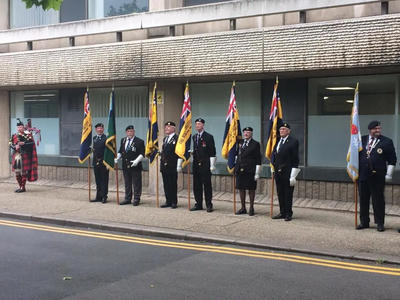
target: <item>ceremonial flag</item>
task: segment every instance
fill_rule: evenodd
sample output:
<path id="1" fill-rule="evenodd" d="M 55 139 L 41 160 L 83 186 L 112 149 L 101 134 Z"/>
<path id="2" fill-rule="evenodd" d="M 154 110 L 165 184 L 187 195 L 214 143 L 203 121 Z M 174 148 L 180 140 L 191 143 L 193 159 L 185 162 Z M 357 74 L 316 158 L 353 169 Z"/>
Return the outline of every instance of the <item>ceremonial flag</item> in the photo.
<path id="1" fill-rule="evenodd" d="M 84 114 L 83 125 L 81 141 L 80 146 L 80 151 L 78 160 L 82 164 L 89 158 L 91 154 L 92 132 L 92 122 L 90 110 L 89 99 L 89 90 L 86 91 L 84 98 Z"/>
<path id="2" fill-rule="evenodd" d="M 152 99 L 152 103 L 150 107 L 149 114 L 148 128 L 147 137 L 147 143 L 146 147 L 145 154 L 149 159 L 150 167 L 154 162 L 154 161 L 158 155 L 158 138 L 159 130 L 158 132 L 157 113 L 157 94 L 156 83 L 155 83 L 153 91 Z"/>
<path id="3" fill-rule="evenodd" d="M 272 153 L 275 145 L 277 143 L 279 136 L 278 134 L 279 130 L 280 125 L 281 127 L 283 115 L 278 90 L 278 79 L 275 85 L 273 94 L 270 114 L 269 121 L 269 128 L 267 133 L 268 135 L 266 150 L 265 155 L 270 161 L 270 165 L 273 169 L 273 158 Z"/>
<path id="4" fill-rule="evenodd" d="M 115 112 L 115 102 L 114 98 L 115 98 L 114 90 L 111 91 L 110 97 L 109 112 L 107 132 L 107 137 L 105 146 L 106 146 L 104 154 L 103 164 L 108 168 L 106 169 L 113 169 L 113 171 L 115 167 L 114 160 L 116 156 L 117 149 L 116 148 L 116 135 Z"/>
<path id="5" fill-rule="evenodd" d="M 355 92 L 350 123 L 350 142 L 347 157 L 347 171 L 350 177 L 354 183 L 358 179 L 359 175 L 359 152 L 363 149 L 362 147 L 361 134 L 360 130 L 358 108 L 359 97 L 358 88 L 358 82 Z"/>
<path id="6" fill-rule="evenodd" d="M 230 101 L 226 120 L 226 124 L 224 133 L 222 149 L 221 153 L 224 158 L 228 160 L 227 168 L 230 174 L 234 171 L 235 163 L 235 158 L 237 154 L 237 139 L 241 137 L 241 130 L 238 110 L 237 110 L 235 90 L 235 83 L 234 81 L 231 90 Z"/>
<path id="7" fill-rule="evenodd" d="M 192 126 L 191 117 L 191 105 L 189 91 L 189 86 L 187 81 L 186 87 L 184 93 L 184 99 L 182 111 L 180 121 L 180 129 L 178 141 L 175 149 L 175 153 L 181 158 L 183 159 L 182 167 L 183 167 L 190 162 L 190 155 L 189 151 L 191 146 Z"/>

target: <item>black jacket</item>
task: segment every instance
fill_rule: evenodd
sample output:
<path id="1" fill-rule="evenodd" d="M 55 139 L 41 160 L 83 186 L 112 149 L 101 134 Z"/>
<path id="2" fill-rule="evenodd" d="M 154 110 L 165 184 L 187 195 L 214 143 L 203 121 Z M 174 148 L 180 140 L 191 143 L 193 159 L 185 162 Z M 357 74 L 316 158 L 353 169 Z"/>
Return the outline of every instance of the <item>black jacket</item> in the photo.
<path id="1" fill-rule="evenodd" d="M 274 158 L 273 163 L 275 171 L 279 175 L 281 179 L 290 179 L 291 169 L 294 168 L 298 168 L 299 160 L 299 144 L 298 140 L 290 136 L 288 136 L 281 148 L 278 154 L 277 149 L 279 144 L 279 140 L 276 144 L 273 150 L 272 154 Z"/>
<path id="2" fill-rule="evenodd" d="M 94 167 L 103 166 L 103 157 L 104 157 L 106 138 L 107 140 L 106 135 L 102 134 L 100 139 L 99 140 L 97 135 L 93 137 L 93 165 Z"/>
<path id="3" fill-rule="evenodd" d="M 167 145 L 165 142 L 166 138 L 168 138 L 169 137 L 164 138 L 162 149 L 160 164 L 160 171 L 166 173 L 177 173 L 177 163 L 178 157 L 175 152 L 175 148 L 177 143 L 178 137 L 176 134 L 169 140 Z"/>
<path id="4" fill-rule="evenodd" d="M 127 138 L 127 137 L 122 138 L 121 141 L 120 148 L 118 152 L 122 154 L 122 162 L 123 170 L 134 170 L 139 171 L 143 170 L 142 166 L 142 162 L 140 162 L 137 166 L 133 167 L 131 167 L 131 161 L 136 159 L 139 155 L 141 155 L 145 156 L 145 150 L 144 141 L 141 139 L 135 136 L 129 149 L 125 150 L 125 145 Z"/>
<path id="5" fill-rule="evenodd" d="M 212 135 L 204 131 L 201 136 L 200 140 L 197 143 L 197 134 L 193 135 L 193 151 L 194 149 L 193 156 L 193 172 L 210 172 L 210 157 L 216 157 L 216 151 L 214 139 Z"/>
<path id="6" fill-rule="evenodd" d="M 377 143 L 376 141 L 375 146 L 371 151 L 369 160 L 367 156 L 367 151 L 369 139 L 369 135 L 363 135 L 362 138 L 362 142 L 363 150 L 359 154 L 359 181 L 365 181 L 373 175 L 381 178 L 382 180 L 385 176 L 387 171 L 387 165 L 396 165 L 397 159 L 395 149 L 393 143 L 391 139 L 381 135 L 377 139 Z"/>
<path id="7" fill-rule="evenodd" d="M 235 175 L 239 172 L 249 173 L 254 174 L 255 172 L 256 165 L 261 165 L 261 148 L 260 143 L 256 141 L 252 138 L 245 149 L 241 149 L 241 147 L 240 147 L 235 166 Z"/>

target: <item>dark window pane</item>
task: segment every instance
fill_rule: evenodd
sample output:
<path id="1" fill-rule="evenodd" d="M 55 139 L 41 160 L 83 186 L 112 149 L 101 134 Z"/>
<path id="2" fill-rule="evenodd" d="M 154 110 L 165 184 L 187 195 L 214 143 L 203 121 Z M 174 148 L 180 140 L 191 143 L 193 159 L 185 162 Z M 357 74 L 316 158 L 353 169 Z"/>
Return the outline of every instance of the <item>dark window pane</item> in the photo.
<path id="1" fill-rule="evenodd" d="M 60 22 L 66 22 L 83 20 L 87 19 L 86 6 L 86 1 L 80 0 L 64 0 L 60 8 Z"/>
<path id="2" fill-rule="evenodd" d="M 40 91 L 36 92 L 26 92 L 23 97 L 24 101 L 24 114 L 25 118 L 58 118 L 59 110 L 59 98 L 58 91 Z"/>

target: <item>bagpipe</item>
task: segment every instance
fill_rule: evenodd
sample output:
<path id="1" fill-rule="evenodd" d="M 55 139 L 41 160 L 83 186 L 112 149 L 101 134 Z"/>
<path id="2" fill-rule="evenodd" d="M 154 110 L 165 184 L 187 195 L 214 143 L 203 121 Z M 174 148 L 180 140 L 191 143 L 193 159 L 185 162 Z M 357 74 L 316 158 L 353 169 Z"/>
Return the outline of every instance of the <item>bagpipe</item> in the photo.
<path id="1" fill-rule="evenodd" d="M 27 122 L 24 127 L 25 131 L 25 132 L 29 132 L 32 136 L 33 140 L 35 136 L 38 135 L 37 144 L 38 147 L 41 140 L 41 130 L 35 127 L 32 127 L 32 122 L 30 118 L 29 119 L 28 117 Z M 21 118 L 17 118 L 18 121 L 22 123 L 23 122 L 19 119 Z"/>

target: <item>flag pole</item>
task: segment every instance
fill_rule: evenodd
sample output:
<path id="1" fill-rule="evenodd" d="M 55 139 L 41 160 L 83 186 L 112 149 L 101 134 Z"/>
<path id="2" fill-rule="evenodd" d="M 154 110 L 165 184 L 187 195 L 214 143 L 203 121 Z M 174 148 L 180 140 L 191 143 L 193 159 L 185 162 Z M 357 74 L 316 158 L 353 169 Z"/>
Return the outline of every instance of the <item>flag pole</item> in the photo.
<path id="1" fill-rule="evenodd" d="M 187 178 L 188 200 L 188 209 L 189 211 L 191 207 L 190 202 L 190 154 L 189 156 L 189 164 L 187 168 Z"/>
<path id="2" fill-rule="evenodd" d="M 235 180 L 236 182 L 235 172 L 233 172 L 233 205 L 234 215 L 236 212 L 236 189 L 235 187 L 236 185 Z"/>
<path id="3" fill-rule="evenodd" d="M 90 165 L 90 157 L 89 155 L 88 162 L 88 189 L 89 203 L 91 199 L 91 181 L 90 168 L 91 170 Z"/>
<path id="4" fill-rule="evenodd" d="M 156 160 L 156 204 L 158 208 L 159 206 L 159 174 L 158 176 L 159 170 L 159 160 L 158 162 L 159 155 L 157 155 Z"/>
<path id="5" fill-rule="evenodd" d="M 273 205 L 274 189 L 274 173 L 272 173 L 271 180 L 271 199 L 270 212 L 270 216 L 272 220 L 273 217 Z"/>
<path id="6" fill-rule="evenodd" d="M 357 179 L 354 183 L 355 191 L 354 190 L 355 200 L 354 198 L 355 202 L 355 227 L 357 227 L 357 208 L 358 202 L 357 204 L 358 199 L 357 186 Z"/>

